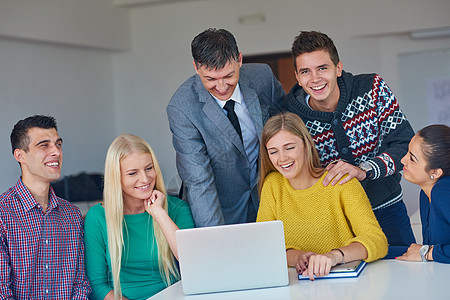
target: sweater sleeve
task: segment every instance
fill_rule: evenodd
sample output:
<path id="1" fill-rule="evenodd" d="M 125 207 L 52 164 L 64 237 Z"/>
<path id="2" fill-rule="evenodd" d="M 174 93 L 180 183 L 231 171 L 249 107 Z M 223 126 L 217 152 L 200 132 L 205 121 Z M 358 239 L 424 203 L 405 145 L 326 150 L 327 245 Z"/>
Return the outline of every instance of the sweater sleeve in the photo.
<path id="1" fill-rule="evenodd" d="M 433 260 L 437 262 L 444 263 L 450 263 L 450 245 L 439 244 L 435 244 L 433 250 Z"/>
<path id="2" fill-rule="evenodd" d="M 433 210 L 433 215 L 435 219 L 430 230 L 433 231 L 433 240 L 429 242 L 434 243 L 433 254 L 433 260 L 437 262 L 446 263 L 450 263 L 450 240 L 449 236 L 450 222 L 450 178 L 446 177 L 438 181 L 438 182 L 433 188 L 431 193 Z"/>
<path id="3" fill-rule="evenodd" d="M 104 299 L 108 292 L 112 290 L 112 288 L 109 284 L 108 277 L 108 268 L 106 255 L 107 251 L 106 239 L 106 223 L 104 215 L 104 211 L 101 204 L 97 204 L 88 211 L 85 218 L 84 230 L 85 230 L 84 238 L 85 244 L 85 254 L 86 272 L 90 282 L 92 290 L 92 294 L 90 295 L 90 299 Z"/>
<path id="4" fill-rule="evenodd" d="M 259 208 L 257 215 L 257 222 L 261 222 L 277 220 L 275 208 L 276 198 L 274 194 L 274 190 L 273 181 L 269 179 L 270 175 L 269 173 L 264 180 L 264 183 L 261 191 Z"/>
<path id="5" fill-rule="evenodd" d="M 189 203 L 195 222 L 198 227 L 222 225 L 225 223 L 216 187 L 214 173 L 212 165 L 211 158 L 208 153 L 204 138 L 199 130 L 183 109 L 172 104 L 172 99 L 167 108 L 167 112 L 172 138 L 174 148 L 176 152 L 176 164 L 178 172 L 185 186 L 183 198 Z M 178 92 L 172 97 L 179 97 Z"/>
<path id="6" fill-rule="evenodd" d="M 11 262 L 8 246 L 7 235 L 7 231 L 3 225 L 3 221 L 4 220 L 0 219 L 1 226 L 0 227 L 0 299 L 14 299 L 13 293 L 11 289 L 12 278 L 11 271 Z"/>
<path id="7" fill-rule="evenodd" d="M 400 108 L 398 102 L 393 93 L 386 83 L 379 75 L 375 75 L 371 93 L 372 93 L 373 102 L 376 106 L 376 111 L 378 116 L 379 138 L 380 146 L 379 155 L 367 161 L 372 167 L 374 171 L 374 176 L 372 180 L 392 175 L 402 170 L 402 165 L 400 161 L 407 152 L 409 143 L 414 134 L 414 132 L 406 117 Z"/>
<path id="8" fill-rule="evenodd" d="M 84 235 L 83 230 L 83 222 L 80 210 L 76 207 L 74 214 L 77 221 L 77 231 L 79 232 L 78 241 L 79 245 L 82 245 L 79 247 L 78 262 L 76 272 L 76 281 L 74 282 L 72 294 L 72 300 L 88 299 L 88 296 L 91 292 L 91 290 L 88 279 L 85 272 L 85 248 L 83 238 Z"/>
<path id="9" fill-rule="evenodd" d="M 354 178 L 347 183 L 341 186 L 342 190 L 341 195 L 341 200 L 344 212 L 355 237 L 347 242 L 346 246 L 354 242 L 358 242 L 365 246 L 368 253 L 367 262 L 370 262 L 382 258 L 387 254 L 388 246 L 387 239 L 380 226 L 374 214 L 369 201 L 360 183 Z"/>

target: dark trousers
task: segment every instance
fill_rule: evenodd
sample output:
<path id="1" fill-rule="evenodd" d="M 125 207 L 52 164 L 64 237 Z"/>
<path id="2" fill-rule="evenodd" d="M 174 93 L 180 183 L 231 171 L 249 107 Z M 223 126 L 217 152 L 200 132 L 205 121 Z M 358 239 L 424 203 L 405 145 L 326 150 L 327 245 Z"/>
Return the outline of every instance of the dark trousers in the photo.
<path id="1" fill-rule="evenodd" d="M 404 253 L 411 244 L 416 242 L 412 229 L 409 216 L 408 216 L 406 207 L 403 200 L 392 205 L 374 211 L 376 217 L 381 227 L 387 238 L 389 246 L 388 255 L 384 258 L 394 258 Z"/>

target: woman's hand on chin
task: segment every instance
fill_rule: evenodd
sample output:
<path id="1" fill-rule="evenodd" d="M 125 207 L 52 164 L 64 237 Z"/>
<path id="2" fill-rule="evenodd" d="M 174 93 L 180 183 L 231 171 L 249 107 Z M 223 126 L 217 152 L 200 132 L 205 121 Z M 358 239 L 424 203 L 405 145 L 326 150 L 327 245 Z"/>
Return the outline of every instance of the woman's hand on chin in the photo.
<path id="1" fill-rule="evenodd" d="M 150 197 L 144 201 L 145 210 L 152 216 L 159 211 L 164 210 L 163 206 L 165 199 L 165 195 L 161 192 L 155 189 L 154 189 Z"/>

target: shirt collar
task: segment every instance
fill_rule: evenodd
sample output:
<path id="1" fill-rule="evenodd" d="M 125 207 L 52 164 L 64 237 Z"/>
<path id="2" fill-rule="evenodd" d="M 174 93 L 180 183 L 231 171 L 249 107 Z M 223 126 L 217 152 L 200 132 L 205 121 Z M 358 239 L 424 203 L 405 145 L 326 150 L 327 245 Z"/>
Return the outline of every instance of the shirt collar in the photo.
<path id="1" fill-rule="evenodd" d="M 240 104 L 241 104 L 242 100 L 242 96 L 240 88 L 238 83 L 230 99 L 232 99 L 236 102 Z M 218 105 L 223 109 L 226 103 L 229 99 L 227 101 L 223 101 L 218 99 L 214 96 L 211 93 L 211 95 L 215 100 Z"/>
<path id="2" fill-rule="evenodd" d="M 308 93 L 305 98 L 305 101 L 308 107 L 312 110 L 314 110 L 310 105 L 309 103 L 310 97 L 310 96 Z"/>
<path id="3" fill-rule="evenodd" d="M 15 189 L 19 199 L 23 205 L 23 206 L 26 211 L 30 211 L 33 208 L 39 205 L 40 205 L 35 199 L 34 197 L 29 190 L 25 185 L 20 177 L 15 186 Z M 49 191 L 49 204 L 47 208 L 47 212 L 48 211 L 57 207 L 58 206 L 58 202 L 57 197 L 51 185 L 50 184 Z"/>

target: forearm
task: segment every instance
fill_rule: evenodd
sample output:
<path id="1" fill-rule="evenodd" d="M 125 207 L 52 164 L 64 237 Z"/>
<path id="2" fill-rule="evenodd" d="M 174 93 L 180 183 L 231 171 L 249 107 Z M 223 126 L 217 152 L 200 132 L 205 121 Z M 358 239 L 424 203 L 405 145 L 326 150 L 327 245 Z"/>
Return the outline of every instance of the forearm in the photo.
<path id="1" fill-rule="evenodd" d="M 409 143 L 411 139 L 414 135 L 414 131 L 399 106 L 399 104 L 393 93 L 381 77 L 379 77 L 380 88 L 373 94 L 374 102 L 377 106 L 379 126 L 380 130 L 379 135 L 382 142 L 377 156 L 369 161 L 377 165 L 375 175 L 372 179 L 389 176 L 402 170 L 402 165 L 400 161 L 407 152 Z"/>
<path id="2" fill-rule="evenodd" d="M 91 292 L 91 288 L 88 280 L 84 272 L 84 263 L 82 269 L 77 270 L 77 276 L 76 281 L 73 286 L 73 292 L 72 299 L 81 300 L 88 299 L 88 296 Z"/>
<path id="3" fill-rule="evenodd" d="M 352 261 L 362 259 L 367 256 L 367 252 L 362 244 L 355 242 L 347 246 L 332 250 L 326 253 L 322 254 L 313 254 L 308 256 L 306 265 L 302 259 L 297 266 L 297 272 L 303 276 L 309 276 L 310 280 L 314 280 L 314 276 L 322 277 L 328 275 L 332 267 L 338 264 Z"/>
<path id="4" fill-rule="evenodd" d="M 336 256 L 337 255 L 342 258 L 339 261 L 339 257 L 337 263 L 341 263 L 340 262 L 344 263 L 353 261 L 358 260 L 363 260 L 367 259 L 368 253 L 365 247 L 361 243 L 357 242 L 354 242 L 350 244 L 339 248 L 344 254 L 343 258 L 342 255 L 338 250 L 333 250 L 328 253 L 332 253 Z"/>
<path id="5" fill-rule="evenodd" d="M 0 299 L 9 299 L 13 300 L 14 299 L 13 294 L 10 288 L 11 282 L 9 274 L 9 266 L 2 261 L 1 264 L 0 269 L 1 275 L 0 280 L 1 278 L 0 287 Z"/>
<path id="6" fill-rule="evenodd" d="M 298 261 L 296 266 L 298 274 L 302 274 L 302 276 L 309 276 L 310 280 L 314 280 L 314 276 L 322 277 L 328 275 L 332 267 L 338 264 L 358 260 L 364 260 L 367 256 L 367 252 L 364 246 L 358 242 L 354 242 L 347 246 L 345 246 L 335 249 L 323 254 L 317 254 L 309 252 L 304 255 L 294 252 L 291 257 L 293 258 L 297 257 Z"/>
<path id="7" fill-rule="evenodd" d="M 80 238 L 79 247 L 78 262 L 76 272 L 75 282 L 73 286 L 73 292 L 72 299 L 77 300 L 88 299 L 88 295 L 91 293 L 91 289 L 85 270 L 85 251 L 83 239 L 83 230 L 84 229 L 80 228 Z"/>
<path id="8" fill-rule="evenodd" d="M 2 234 L 0 238 L 0 299 L 9 299 L 14 300 L 13 294 L 10 288 L 11 282 L 11 273 L 10 260 L 9 253 L 6 240 L 5 235 Z"/>
<path id="9" fill-rule="evenodd" d="M 434 260 L 433 258 L 433 254 L 434 246 L 432 246 L 425 257 L 428 261 L 432 261 Z"/>
<path id="10" fill-rule="evenodd" d="M 302 259 L 306 260 L 306 256 L 307 252 L 305 251 L 293 249 L 287 249 L 286 252 L 287 262 L 288 266 L 292 267 L 296 267 L 298 262 L 302 260 Z"/>
<path id="11" fill-rule="evenodd" d="M 9 283 L 3 282 L 0 285 L 0 299 L 5 300 L 13 300 L 16 298 L 14 298 L 11 290 L 9 286 Z"/>
<path id="12" fill-rule="evenodd" d="M 202 183 L 199 185 L 185 183 L 187 189 L 186 196 L 182 196 L 189 204 L 196 227 L 204 227 L 221 225 L 225 224 L 222 210 L 216 188 L 213 179 L 211 183 Z M 215 178 L 212 174 L 210 178 Z"/>
<path id="13" fill-rule="evenodd" d="M 114 291 L 112 290 L 105 296 L 104 300 L 115 300 L 114 295 Z"/>
<path id="14" fill-rule="evenodd" d="M 178 261 L 178 255 L 176 241 L 175 236 L 175 232 L 180 229 L 178 227 L 168 215 L 166 211 L 162 209 L 154 213 L 153 212 L 153 217 L 156 221 L 160 227 L 167 241 L 172 252 Z"/>

